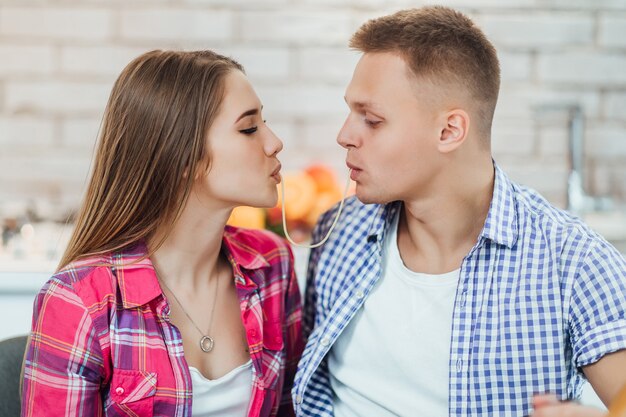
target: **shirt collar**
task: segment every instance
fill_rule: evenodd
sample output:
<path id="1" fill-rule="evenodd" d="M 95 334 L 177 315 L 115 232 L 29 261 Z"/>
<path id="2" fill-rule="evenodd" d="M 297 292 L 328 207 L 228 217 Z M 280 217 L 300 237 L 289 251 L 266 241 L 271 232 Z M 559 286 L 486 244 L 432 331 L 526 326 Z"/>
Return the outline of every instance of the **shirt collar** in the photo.
<path id="1" fill-rule="evenodd" d="M 255 242 L 250 234 L 243 235 L 238 228 L 230 226 L 226 226 L 224 231 L 222 248 L 231 264 L 233 266 L 236 284 L 247 287 L 257 287 L 260 283 L 260 274 L 250 273 L 254 270 L 264 268 L 270 265 L 267 259 L 255 248 L 257 244 L 261 244 L 261 242 Z"/>
<path id="2" fill-rule="evenodd" d="M 123 306 L 125 309 L 134 308 L 146 304 L 162 294 L 162 291 L 155 272 L 152 262 L 147 256 L 147 249 L 144 242 L 137 242 L 113 254 L 111 262 L 113 266 L 113 271 L 117 278 Z"/>
<path id="3" fill-rule="evenodd" d="M 145 243 L 141 241 L 122 249 L 112 255 L 111 263 L 119 285 L 123 307 L 126 309 L 133 308 L 146 304 L 162 294 L 162 290 L 157 277 L 153 264 L 147 256 L 148 252 Z M 226 225 L 222 242 L 222 248 L 234 270 L 236 284 L 248 287 L 257 287 L 260 283 L 257 278 L 258 274 L 250 273 L 250 271 L 270 266 L 268 260 L 254 248 L 254 243 L 238 238 L 238 229 Z"/>
<path id="4" fill-rule="evenodd" d="M 512 183 L 505 173 L 499 167 L 494 161 L 494 183 L 493 194 L 488 213 L 482 230 L 480 236 L 511 248 L 517 240 L 518 232 L 517 211 L 515 201 L 515 195 Z M 388 204 L 378 205 L 373 205 L 372 219 L 367 236 L 368 242 L 379 240 L 381 243 L 384 236 L 384 232 L 391 223 L 401 206 L 401 203 L 396 201 Z"/>
<path id="5" fill-rule="evenodd" d="M 515 194 L 512 183 L 503 171 L 494 163 L 495 176 L 492 200 L 490 206 L 484 226 L 480 236 L 511 248 L 516 243 L 518 235 L 518 217 L 515 199 Z"/>
<path id="6" fill-rule="evenodd" d="M 369 216 L 372 220 L 367 232 L 367 241 L 370 243 L 378 241 L 382 244 L 385 234 L 385 233 L 401 206 L 401 202 L 396 201 L 386 204 L 377 204 L 372 206 L 373 211 L 372 212 L 373 215 Z"/>

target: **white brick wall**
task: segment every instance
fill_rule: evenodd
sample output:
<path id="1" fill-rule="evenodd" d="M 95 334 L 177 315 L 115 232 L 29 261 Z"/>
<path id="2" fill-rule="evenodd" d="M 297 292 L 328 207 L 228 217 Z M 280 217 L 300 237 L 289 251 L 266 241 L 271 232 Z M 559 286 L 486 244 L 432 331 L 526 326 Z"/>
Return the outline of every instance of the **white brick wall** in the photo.
<path id="1" fill-rule="evenodd" d="M 64 40 L 69 42 L 103 40 L 111 36 L 113 27 L 113 10 L 105 9 L 87 9 L 77 4 L 71 7 L 65 6 L 51 7 L 47 6 L 13 7 L 5 7 L 0 10 L 0 33 L 2 37 L 30 40 L 44 39 Z"/>
<path id="2" fill-rule="evenodd" d="M 55 52 L 51 46 L 19 45 L 21 44 L 0 44 L 0 76 L 5 77 L 19 77 L 37 75 L 46 75 L 51 73 L 53 69 Z"/>
<path id="3" fill-rule="evenodd" d="M 292 68 L 291 58 L 292 54 L 288 48 L 280 47 L 263 47 L 265 46 L 251 47 L 218 47 L 214 49 L 218 52 L 235 59 L 243 65 L 252 82 L 275 81 L 283 81 L 289 79 L 292 74 Z"/>
<path id="4" fill-rule="evenodd" d="M 213 49 L 242 61 L 260 97 L 268 123 L 286 144 L 281 158 L 286 169 L 297 169 L 312 161 L 326 161 L 344 175 L 344 153 L 334 140 L 347 112 L 343 95 L 359 55 L 346 47 L 350 35 L 366 19 L 405 7 L 421 6 L 426 0 L 146 0 L 131 2 L 120 0 L 1 0 L 0 5 L 0 201 L 34 198 L 76 204 L 82 192 L 100 120 L 112 83 L 123 67 L 140 52 L 156 48 Z M 567 119 L 564 109 L 546 110 L 546 106 L 579 104 L 584 108 L 589 191 L 626 199 L 626 0 L 446 0 L 441 2 L 470 14 L 485 30 L 497 47 L 502 67 L 502 87 L 494 125 L 493 144 L 496 160 L 517 179 L 541 191 L 556 204 L 564 204 L 567 173 Z"/>
<path id="5" fill-rule="evenodd" d="M 626 84 L 626 54 L 617 55 L 609 52 L 600 53 L 592 51 L 548 53 L 539 57 L 538 68 L 540 80 L 556 84 L 599 85 L 609 86 Z"/>
<path id="6" fill-rule="evenodd" d="M 7 82 L 6 87 L 6 107 L 9 113 L 53 113 L 61 115 L 74 113 L 87 114 L 101 111 L 104 107 L 108 98 L 112 83 L 99 83 L 67 81 L 27 81 Z"/>
<path id="7" fill-rule="evenodd" d="M 613 119 L 617 121 L 621 120 L 623 123 L 626 112 L 626 90 L 620 92 L 611 92 L 607 93 L 605 100 L 605 105 L 604 114 L 607 119 Z"/>
<path id="8" fill-rule="evenodd" d="M 257 90 L 265 106 L 264 113 L 273 118 L 279 117 L 304 118 L 317 119 L 320 123 L 324 123 L 322 117 L 332 117 L 338 113 L 345 113 L 345 103 L 343 99 L 343 88 L 335 86 L 328 86 L 324 84 L 300 83 L 294 83 L 286 86 L 266 87 L 258 87 Z"/>
<path id="9" fill-rule="evenodd" d="M 360 54 L 347 48 L 344 46 L 329 48 L 320 47 L 304 48 L 298 51 L 298 75 L 303 79 L 312 81 L 322 79 L 328 82 L 343 87 L 347 86 L 352 76 L 352 70 L 358 61 Z M 328 63 L 328 65 L 321 64 Z"/>
<path id="10" fill-rule="evenodd" d="M 479 23 L 487 35 L 497 47 L 522 47 L 543 49 L 553 47 L 561 48 L 565 46 L 590 44 L 593 39 L 593 28 L 594 24 L 593 17 L 584 13 L 535 13 L 509 14 L 489 14 L 479 18 Z"/>
<path id="11" fill-rule="evenodd" d="M 504 117 L 495 119 L 492 128 L 492 149 L 495 154 L 505 156 L 505 155 L 516 156 L 522 158 L 532 158 L 536 149 L 533 131 L 534 125 L 532 120 L 519 117 L 517 118 L 507 118 Z"/>
<path id="12" fill-rule="evenodd" d="M 274 44 L 291 44 L 306 45 L 327 44 L 344 45 L 354 29 L 349 14 L 344 10 L 313 11 L 303 10 L 290 10 L 286 8 L 277 10 L 252 12 L 245 11 L 240 14 L 240 26 L 242 41 L 256 44 L 267 42 Z"/>
<path id="13" fill-rule="evenodd" d="M 138 8 L 134 10 L 126 10 L 122 11 L 119 25 L 120 29 L 120 37 L 129 40 L 164 40 L 168 42 L 175 41 L 224 41 L 233 38 L 233 22 L 234 16 L 232 12 L 227 10 L 220 10 L 210 11 L 203 9 L 151 8 Z"/>
<path id="14" fill-rule="evenodd" d="M 3 155 L 10 148 L 21 148 L 24 153 L 34 146 L 43 148 L 53 146 L 55 133 L 53 120 L 47 118 L 27 116 L 16 116 L 10 117 L 4 116 L 0 116 L 0 147 Z"/>
<path id="15" fill-rule="evenodd" d="M 530 82 L 531 78 L 533 75 L 532 55 L 529 53 L 498 52 L 498 56 L 501 68 L 501 76 L 502 82 Z"/>
<path id="16" fill-rule="evenodd" d="M 599 41 L 601 45 L 611 47 L 626 47 L 626 36 L 623 35 L 626 33 L 626 16 L 615 16 L 606 14 L 602 16 L 601 19 Z"/>
<path id="17" fill-rule="evenodd" d="M 145 51 L 146 48 L 113 46 L 107 45 L 100 45 L 96 46 L 65 46 L 60 49 L 60 70 L 63 74 L 89 76 L 103 76 L 112 83 L 122 70 L 131 60 Z"/>
<path id="18" fill-rule="evenodd" d="M 591 124 L 587 129 L 588 144 L 592 143 L 594 146 L 587 146 L 586 150 L 590 155 L 610 161 L 622 160 L 626 154 L 626 138 L 624 134 L 623 125 L 608 122 L 603 124 L 595 123 Z"/>
<path id="19" fill-rule="evenodd" d="M 77 149 L 83 152 L 86 150 L 94 150 L 101 122 L 101 118 L 85 117 L 80 118 L 68 118 L 63 120 L 61 127 L 62 146 L 67 149 Z"/>

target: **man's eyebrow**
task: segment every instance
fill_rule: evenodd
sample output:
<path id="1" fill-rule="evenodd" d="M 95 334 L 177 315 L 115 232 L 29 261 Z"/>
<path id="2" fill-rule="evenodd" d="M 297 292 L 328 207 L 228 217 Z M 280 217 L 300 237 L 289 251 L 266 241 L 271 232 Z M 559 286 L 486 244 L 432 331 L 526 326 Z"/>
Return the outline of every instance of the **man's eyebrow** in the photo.
<path id="1" fill-rule="evenodd" d="M 349 106 L 350 104 L 354 106 L 354 107 L 361 108 L 375 108 L 379 107 L 374 103 L 370 101 L 355 101 L 349 102 L 346 96 L 344 96 L 344 100 Z"/>
<path id="2" fill-rule="evenodd" d="M 251 109 L 244 112 L 239 116 L 235 122 L 236 123 L 243 118 L 248 116 L 255 115 L 259 113 L 259 109 L 257 108 L 253 108 L 255 109 Z"/>

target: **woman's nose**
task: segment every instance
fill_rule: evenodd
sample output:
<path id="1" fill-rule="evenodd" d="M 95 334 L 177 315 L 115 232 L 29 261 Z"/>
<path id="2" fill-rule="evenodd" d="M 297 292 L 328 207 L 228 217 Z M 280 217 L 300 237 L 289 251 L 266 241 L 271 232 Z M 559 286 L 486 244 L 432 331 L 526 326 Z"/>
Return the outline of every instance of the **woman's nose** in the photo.
<path id="1" fill-rule="evenodd" d="M 274 134 L 272 130 L 268 128 L 269 136 L 267 143 L 266 152 L 268 156 L 275 155 L 282 151 L 283 147 L 283 143 L 278 136 Z"/>

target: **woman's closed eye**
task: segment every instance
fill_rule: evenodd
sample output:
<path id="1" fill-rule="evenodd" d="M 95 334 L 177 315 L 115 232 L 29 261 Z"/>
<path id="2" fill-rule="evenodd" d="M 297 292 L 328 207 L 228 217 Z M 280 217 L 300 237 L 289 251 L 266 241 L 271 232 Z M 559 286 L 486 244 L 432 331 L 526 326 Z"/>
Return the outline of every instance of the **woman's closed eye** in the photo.
<path id="1" fill-rule="evenodd" d="M 239 132 L 244 134 L 247 135 L 251 135 L 255 133 L 258 129 L 258 126 L 252 126 L 252 127 L 245 129 L 239 130 Z M 265 124 L 267 120 L 263 120 L 264 125 Z"/>
<path id="2" fill-rule="evenodd" d="M 258 129 L 257 125 L 252 127 L 247 129 L 239 130 L 239 132 L 244 134 L 247 135 L 251 135 L 255 133 Z"/>

